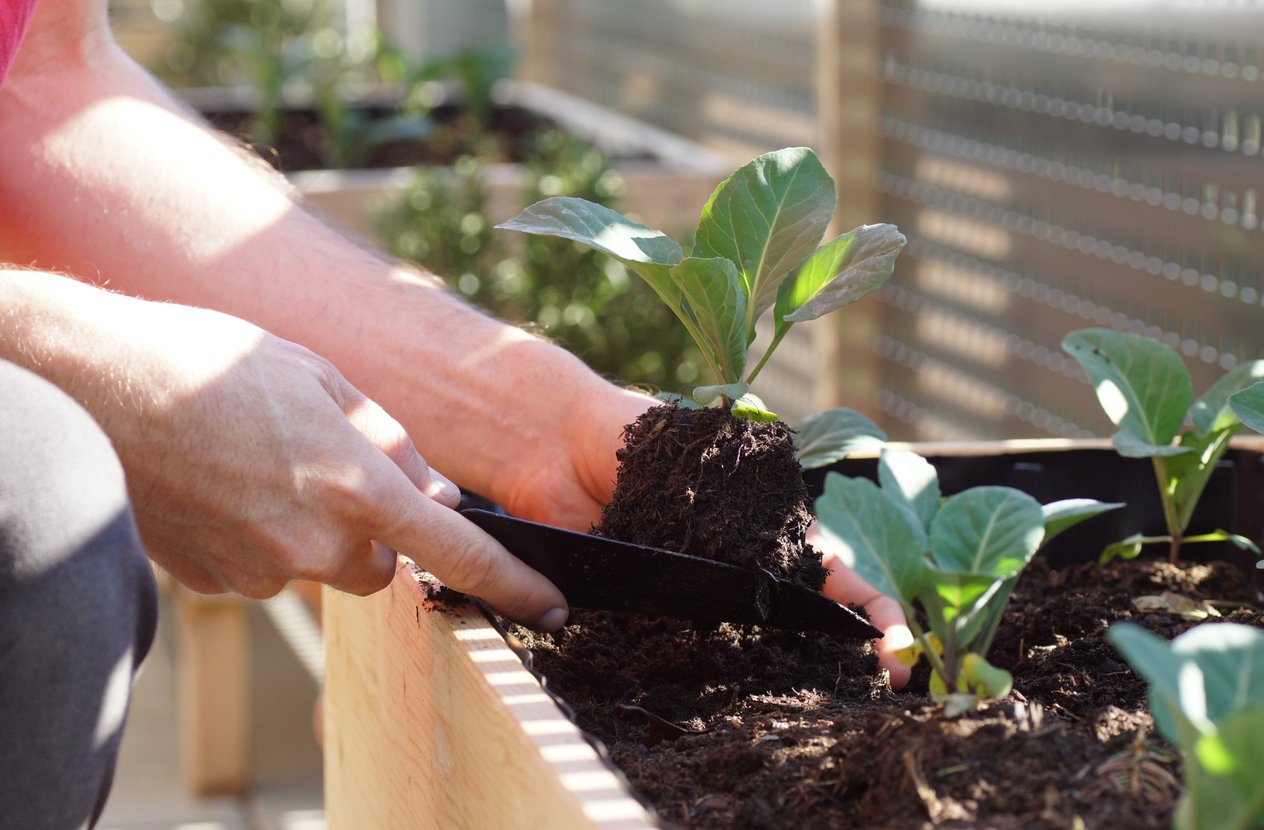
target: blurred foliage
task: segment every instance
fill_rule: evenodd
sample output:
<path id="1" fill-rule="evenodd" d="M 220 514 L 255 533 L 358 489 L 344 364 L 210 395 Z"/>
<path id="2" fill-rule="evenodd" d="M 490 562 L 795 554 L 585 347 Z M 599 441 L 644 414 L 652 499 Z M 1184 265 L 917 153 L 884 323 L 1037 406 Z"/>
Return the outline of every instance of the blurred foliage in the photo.
<path id="1" fill-rule="evenodd" d="M 501 318 L 525 324 L 569 349 L 602 375 L 624 382 L 672 390 L 692 385 L 699 377 L 701 357 L 670 311 L 642 281 L 619 264 L 569 241 L 550 237 L 525 237 L 493 230 L 487 220 L 489 193 L 486 183 L 486 162 L 465 156 L 452 168 L 418 168 L 413 186 L 378 217 L 379 230 L 394 253 L 445 277 L 463 296 Z M 551 196 L 569 195 L 612 206 L 623 186 L 601 152 L 557 130 L 537 134 L 525 157 L 520 205 Z"/>
<path id="2" fill-rule="evenodd" d="M 285 143 L 292 125 L 285 117 L 287 95 L 310 99 L 322 133 L 321 152 L 324 167 L 344 168 L 362 165 L 378 147 L 390 142 L 428 140 L 440 128 L 430 116 L 433 106 L 448 94 L 459 96 L 464 112 L 459 128 L 474 136 L 485 136 L 494 105 L 493 88 L 511 72 L 514 57 L 510 47 L 461 51 L 413 67 L 377 30 L 353 44 L 334 24 L 326 5 L 319 0 L 161 0 L 156 7 L 162 17 L 175 25 L 175 35 L 154 73 L 172 86 L 245 86 L 255 91 L 252 122 L 245 139 L 251 144 L 273 146 Z M 384 117 L 370 113 L 356 98 L 358 93 L 391 84 L 400 90 L 393 112 Z"/>

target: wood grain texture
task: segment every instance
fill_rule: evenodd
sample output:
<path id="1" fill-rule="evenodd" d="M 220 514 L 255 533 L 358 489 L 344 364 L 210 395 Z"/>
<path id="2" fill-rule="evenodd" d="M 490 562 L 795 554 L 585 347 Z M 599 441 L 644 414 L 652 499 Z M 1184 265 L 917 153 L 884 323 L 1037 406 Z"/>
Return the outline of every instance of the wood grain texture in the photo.
<path id="1" fill-rule="evenodd" d="M 595 828 L 617 830 L 654 827 L 650 817 L 552 700 L 476 607 L 442 608 L 429 602 L 418 567 L 403 559 L 390 587 L 366 599 L 326 590 L 325 605 L 327 668 L 325 711 L 325 780 L 327 823 L 331 830 L 366 828 L 442 828 L 448 830 L 535 828 Z"/>
<path id="2" fill-rule="evenodd" d="M 179 586 L 174 587 L 180 641 L 178 674 L 180 747 L 185 788 L 194 796 L 241 794 L 248 790 L 250 775 L 250 650 L 247 601 L 236 595 L 204 596 Z"/>

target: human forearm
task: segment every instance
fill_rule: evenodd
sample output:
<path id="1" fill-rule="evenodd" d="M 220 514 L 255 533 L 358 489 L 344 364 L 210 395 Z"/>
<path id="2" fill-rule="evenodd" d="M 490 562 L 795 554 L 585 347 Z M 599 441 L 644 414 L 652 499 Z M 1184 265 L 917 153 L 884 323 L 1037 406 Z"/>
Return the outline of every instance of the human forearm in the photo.
<path id="1" fill-rule="evenodd" d="M 554 587 L 453 511 L 458 492 L 432 473 L 401 427 L 316 355 L 236 318 L 205 310 L 128 298 L 47 273 L 0 270 L 0 357 L 29 367 L 75 397 L 106 431 L 123 465 L 137 523 L 149 554 L 189 586 L 204 591 L 231 589 L 253 596 L 268 596 L 294 577 L 318 581 L 365 594 L 385 585 L 395 574 L 396 551 L 405 554 L 455 588 L 481 596 L 508 616 L 550 629 L 562 624 L 564 600 Z"/>
<path id="2" fill-rule="evenodd" d="M 618 429 L 646 403 L 603 383 L 563 351 L 467 308 L 432 278 L 377 257 L 331 231 L 295 204 L 276 175 L 261 170 L 187 114 L 99 33 L 71 60 L 39 61 L 39 49 L 21 59 L 0 97 L 0 140 L 13 151 L 0 160 L 0 200 L 17 207 L 0 220 L 0 257 L 64 270 L 129 293 L 214 308 L 244 318 L 330 358 L 350 380 L 400 418 L 437 468 L 449 472 L 464 486 L 509 503 L 524 513 L 582 526 L 612 483 Z M 545 468 L 573 464 L 587 500 L 528 486 Z M 48 20 L 37 20 L 32 37 L 61 37 Z M 57 10 L 48 0 L 41 16 Z"/>

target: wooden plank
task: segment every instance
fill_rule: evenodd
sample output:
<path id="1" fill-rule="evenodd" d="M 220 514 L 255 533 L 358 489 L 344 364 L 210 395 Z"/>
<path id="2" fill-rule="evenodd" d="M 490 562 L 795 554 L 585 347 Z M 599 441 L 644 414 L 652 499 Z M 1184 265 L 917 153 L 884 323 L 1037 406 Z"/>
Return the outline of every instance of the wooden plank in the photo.
<path id="1" fill-rule="evenodd" d="M 234 595 L 204 596 L 178 586 L 174 587 L 179 633 L 178 699 L 182 773 L 187 791 L 196 796 L 240 794 L 248 789 L 250 769 L 250 732 L 248 607 L 244 598 Z"/>
<path id="2" fill-rule="evenodd" d="M 465 829 L 564 828 L 615 830 L 653 827 L 651 818 L 553 701 L 497 631 L 474 606 L 440 610 L 427 598 L 424 573 L 404 558 L 390 587 L 366 599 L 327 590 L 324 604 L 327 665 L 325 700 L 325 777 L 327 822 L 331 830 L 353 830 L 364 827 Z"/>
<path id="3" fill-rule="evenodd" d="M 821 5 L 817 47 L 817 106 L 822 160 L 835 179 L 840 204 L 831 232 L 836 234 L 861 225 L 889 221 L 883 214 L 884 202 L 874 183 L 881 166 L 882 142 L 875 125 L 881 112 L 882 83 L 878 73 L 883 47 L 880 4 L 875 0 L 830 0 Z M 828 315 L 829 325 L 816 328 L 818 359 L 823 369 L 816 388 L 816 409 L 844 406 L 860 410 L 881 422 L 882 414 L 874 411 L 874 396 L 881 385 L 881 365 L 872 343 L 883 327 L 882 305 L 871 298 Z"/>

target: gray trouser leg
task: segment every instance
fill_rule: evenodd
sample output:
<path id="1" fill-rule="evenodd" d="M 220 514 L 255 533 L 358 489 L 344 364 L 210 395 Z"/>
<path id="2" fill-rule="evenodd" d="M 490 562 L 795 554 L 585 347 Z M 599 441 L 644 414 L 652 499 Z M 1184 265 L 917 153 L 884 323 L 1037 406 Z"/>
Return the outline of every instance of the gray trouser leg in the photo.
<path id="1" fill-rule="evenodd" d="M 78 828 L 92 825 L 101 812 L 111 782 L 134 674 L 152 642 L 157 616 L 156 590 L 130 511 L 121 467 L 106 436 L 86 412 L 57 388 L 15 365 L 0 360 L 0 828 Z"/>

